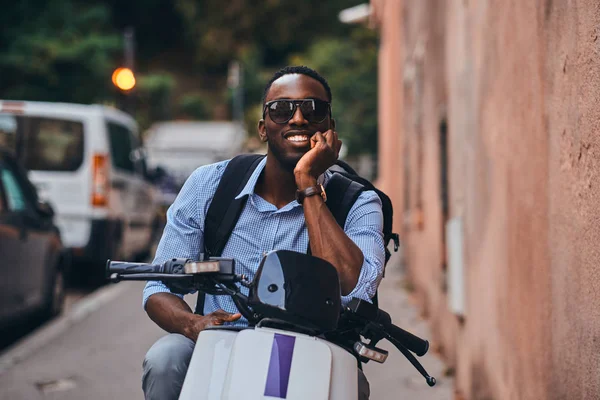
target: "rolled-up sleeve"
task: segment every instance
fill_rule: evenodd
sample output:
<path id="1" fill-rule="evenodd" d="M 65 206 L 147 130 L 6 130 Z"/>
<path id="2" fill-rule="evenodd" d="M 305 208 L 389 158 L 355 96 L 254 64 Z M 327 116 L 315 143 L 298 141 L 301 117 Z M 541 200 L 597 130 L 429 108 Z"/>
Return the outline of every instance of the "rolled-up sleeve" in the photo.
<path id="1" fill-rule="evenodd" d="M 348 214 L 344 230 L 346 234 L 362 251 L 364 259 L 357 284 L 353 290 L 347 295 L 342 297 L 342 304 L 346 304 L 354 297 L 370 301 L 375 294 L 383 275 L 385 260 L 385 253 L 383 235 L 383 216 L 381 200 L 374 191 L 366 191 L 361 193 Z"/>
<path id="2" fill-rule="evenodd" d="M 188 258 L 198 260 L 204 246 L 204 236 L 203 231 L 205 215 L 227 162 L 220 163 L 198 168 L 186 181 L 177 197 L 167 212 L 167 222 L 157 249 L 153 263 L 159 264 L 171 258 Z M 161 281 L 149 281 L 143 291 L 143 307 L 145 307 L 149 297 L 154 294 L 164 292 L 171 293 L 167 286 Z M 183 295 L 176 294 L 182 299 Z"/>

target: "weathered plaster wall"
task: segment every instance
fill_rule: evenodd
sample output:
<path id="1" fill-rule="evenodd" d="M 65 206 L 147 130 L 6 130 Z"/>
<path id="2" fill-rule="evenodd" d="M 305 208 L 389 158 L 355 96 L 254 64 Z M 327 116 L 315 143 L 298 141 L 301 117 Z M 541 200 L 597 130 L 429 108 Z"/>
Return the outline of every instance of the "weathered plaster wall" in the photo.
<path id="1" fill-rule="evenodd" d="M 547 7 L 544 11 L 545 61 L 544 71 L 546 96 L 545 113 L 545 124 L 548 137 L 549 178 L 549 214 L 550 224 L 548 248 L 551 266 L 552 336 L 552 377 L 549 388 L 555 398 L 600 399 L 600 2 L 592 0 L 580 1 L 546 1 Z"/>
<path id="2" fill-rule="evenodd" d="M 374 19 L 381 21 L 381 39 L 379 54 L 379 69 L 378 73 L 379 85 L 378 91 L 379 129 L 378 156 L 380 165 L 386 165 L 390 168 L 379 168 L 377 184 L 391 199 L 394 205 L 394 226 L 400 226 L 403 217 L 402 208 L 400 204 L 403 189 L 402 181 L 397 179 L 398 174 L 404 169 L 398 163 L 398 153 L 403 147 L 402 121 L 403 113 L 403 99 L 401 90 L 403 65 L 402 38 L 403 33 L 402 24 L 398 23 L 402 15 L 402 0 L 392 1 L 374 0 Z"/>
<path id="3" fill-rule="evenodd" d="M 469 399 L 600 399 L 600 106 L 600 2 L 589 0 L 481 0 L 404 1 L 403 16 L 380 21 L 382 28 L 387 24 L 402 25 L 402 35 L 394 37 L 382 33 L 382 41 L 400 41 L 403 63 L 403 99 L 401 105 L 403 146 L 395 150 L 405 161 L 381 162 L 381 170 L 398 170 L 398 165 L 406 163 L 406 171 L 397 171 L 395 184 L 402 188 L 396 207 L 404 208 L 403 229 L 407 264 L 424 312 L 430 319 L 435 335 L 433 342 L 456 369 L 458 391 Z M 466 309 L 463 321 L 449 311 L 445 284 L 443 216 L 441 198 L 440 122 L 446 117 L 448 125 L 449 217 L 463 218 L 464 236 Z M 376 8 L 394 0 L 372 2 Z M 391 115 L 389 111 L 381 113 L 382 122 Z"/>

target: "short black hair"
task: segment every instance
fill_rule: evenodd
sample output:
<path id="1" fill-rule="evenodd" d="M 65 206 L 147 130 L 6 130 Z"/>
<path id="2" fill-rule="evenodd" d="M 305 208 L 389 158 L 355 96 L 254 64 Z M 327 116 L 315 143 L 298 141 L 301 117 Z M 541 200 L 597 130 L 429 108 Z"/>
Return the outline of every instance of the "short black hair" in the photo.
<path id="1" fill-rule="evenodd" d="M 321 83 L 325 90 L 327 94 L 329 102 L 333 101 L 332 100 L 332 95 L 330 87 L 326 79 L 314 70 L 306 66 L 286 66 L 275 73 L 269 81 L 266 86 L 263 93 L 262 100 L 264 106 L 266 98 L 269 91 L 274 81 L 275 81 L 283 76 L 291 74 L 299 74 L 308 76 L 316 80 Z"/>

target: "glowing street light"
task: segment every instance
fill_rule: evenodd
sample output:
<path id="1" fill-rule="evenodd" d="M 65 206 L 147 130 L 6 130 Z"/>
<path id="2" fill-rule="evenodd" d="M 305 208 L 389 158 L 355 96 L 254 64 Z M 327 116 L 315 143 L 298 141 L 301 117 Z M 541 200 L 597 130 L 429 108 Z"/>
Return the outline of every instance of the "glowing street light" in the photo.
<path id="1" fill-rule="evenodd" d="M 135 86 L 136 82 L 132 69 L 120 67 L 115 70 L 112 75 L 112 81 L 115 86 L 124 91 L 129 91 Z"/>

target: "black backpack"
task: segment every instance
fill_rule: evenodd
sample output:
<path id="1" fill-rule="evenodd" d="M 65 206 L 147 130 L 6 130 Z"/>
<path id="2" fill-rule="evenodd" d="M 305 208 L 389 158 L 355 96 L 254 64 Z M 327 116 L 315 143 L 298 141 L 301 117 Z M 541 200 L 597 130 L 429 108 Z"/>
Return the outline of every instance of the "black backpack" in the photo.
<path id="1" fill-rule="evenodd" d="M 206 258 L 220 256 L 245 206 L 248 196 L 238 199 L 234 199 L 243 189 L 258 165 L 265 156 L 257 154 L 243 154 L 233 158 L 228 164 L 223 174 L 205 218 L 204 235 L 204 254 Z M 362 191 L 369 190 L 375 191 L 382 201 L 382 207 L 384 223 L 383 228 L 386 265 L 391 255 L 388 246 L 390 240 L 394 240 L 394 250 L 397 251 L 399 246 L 399 235 L 392 232 L 393 209 L 391 201 L 387 195 L 374 187 L 367 179 L 361 177 L 345 162 L 338 160 L 329 170 L 334 172 L 327 184 L 327 205 L 338 223 L 343 229 L 348 214 L 352 206 Z M 205 295 L 199 292 L 195 313 L 203 314 Z M 377 306 L 377 293 L 372 301 Z"/>

